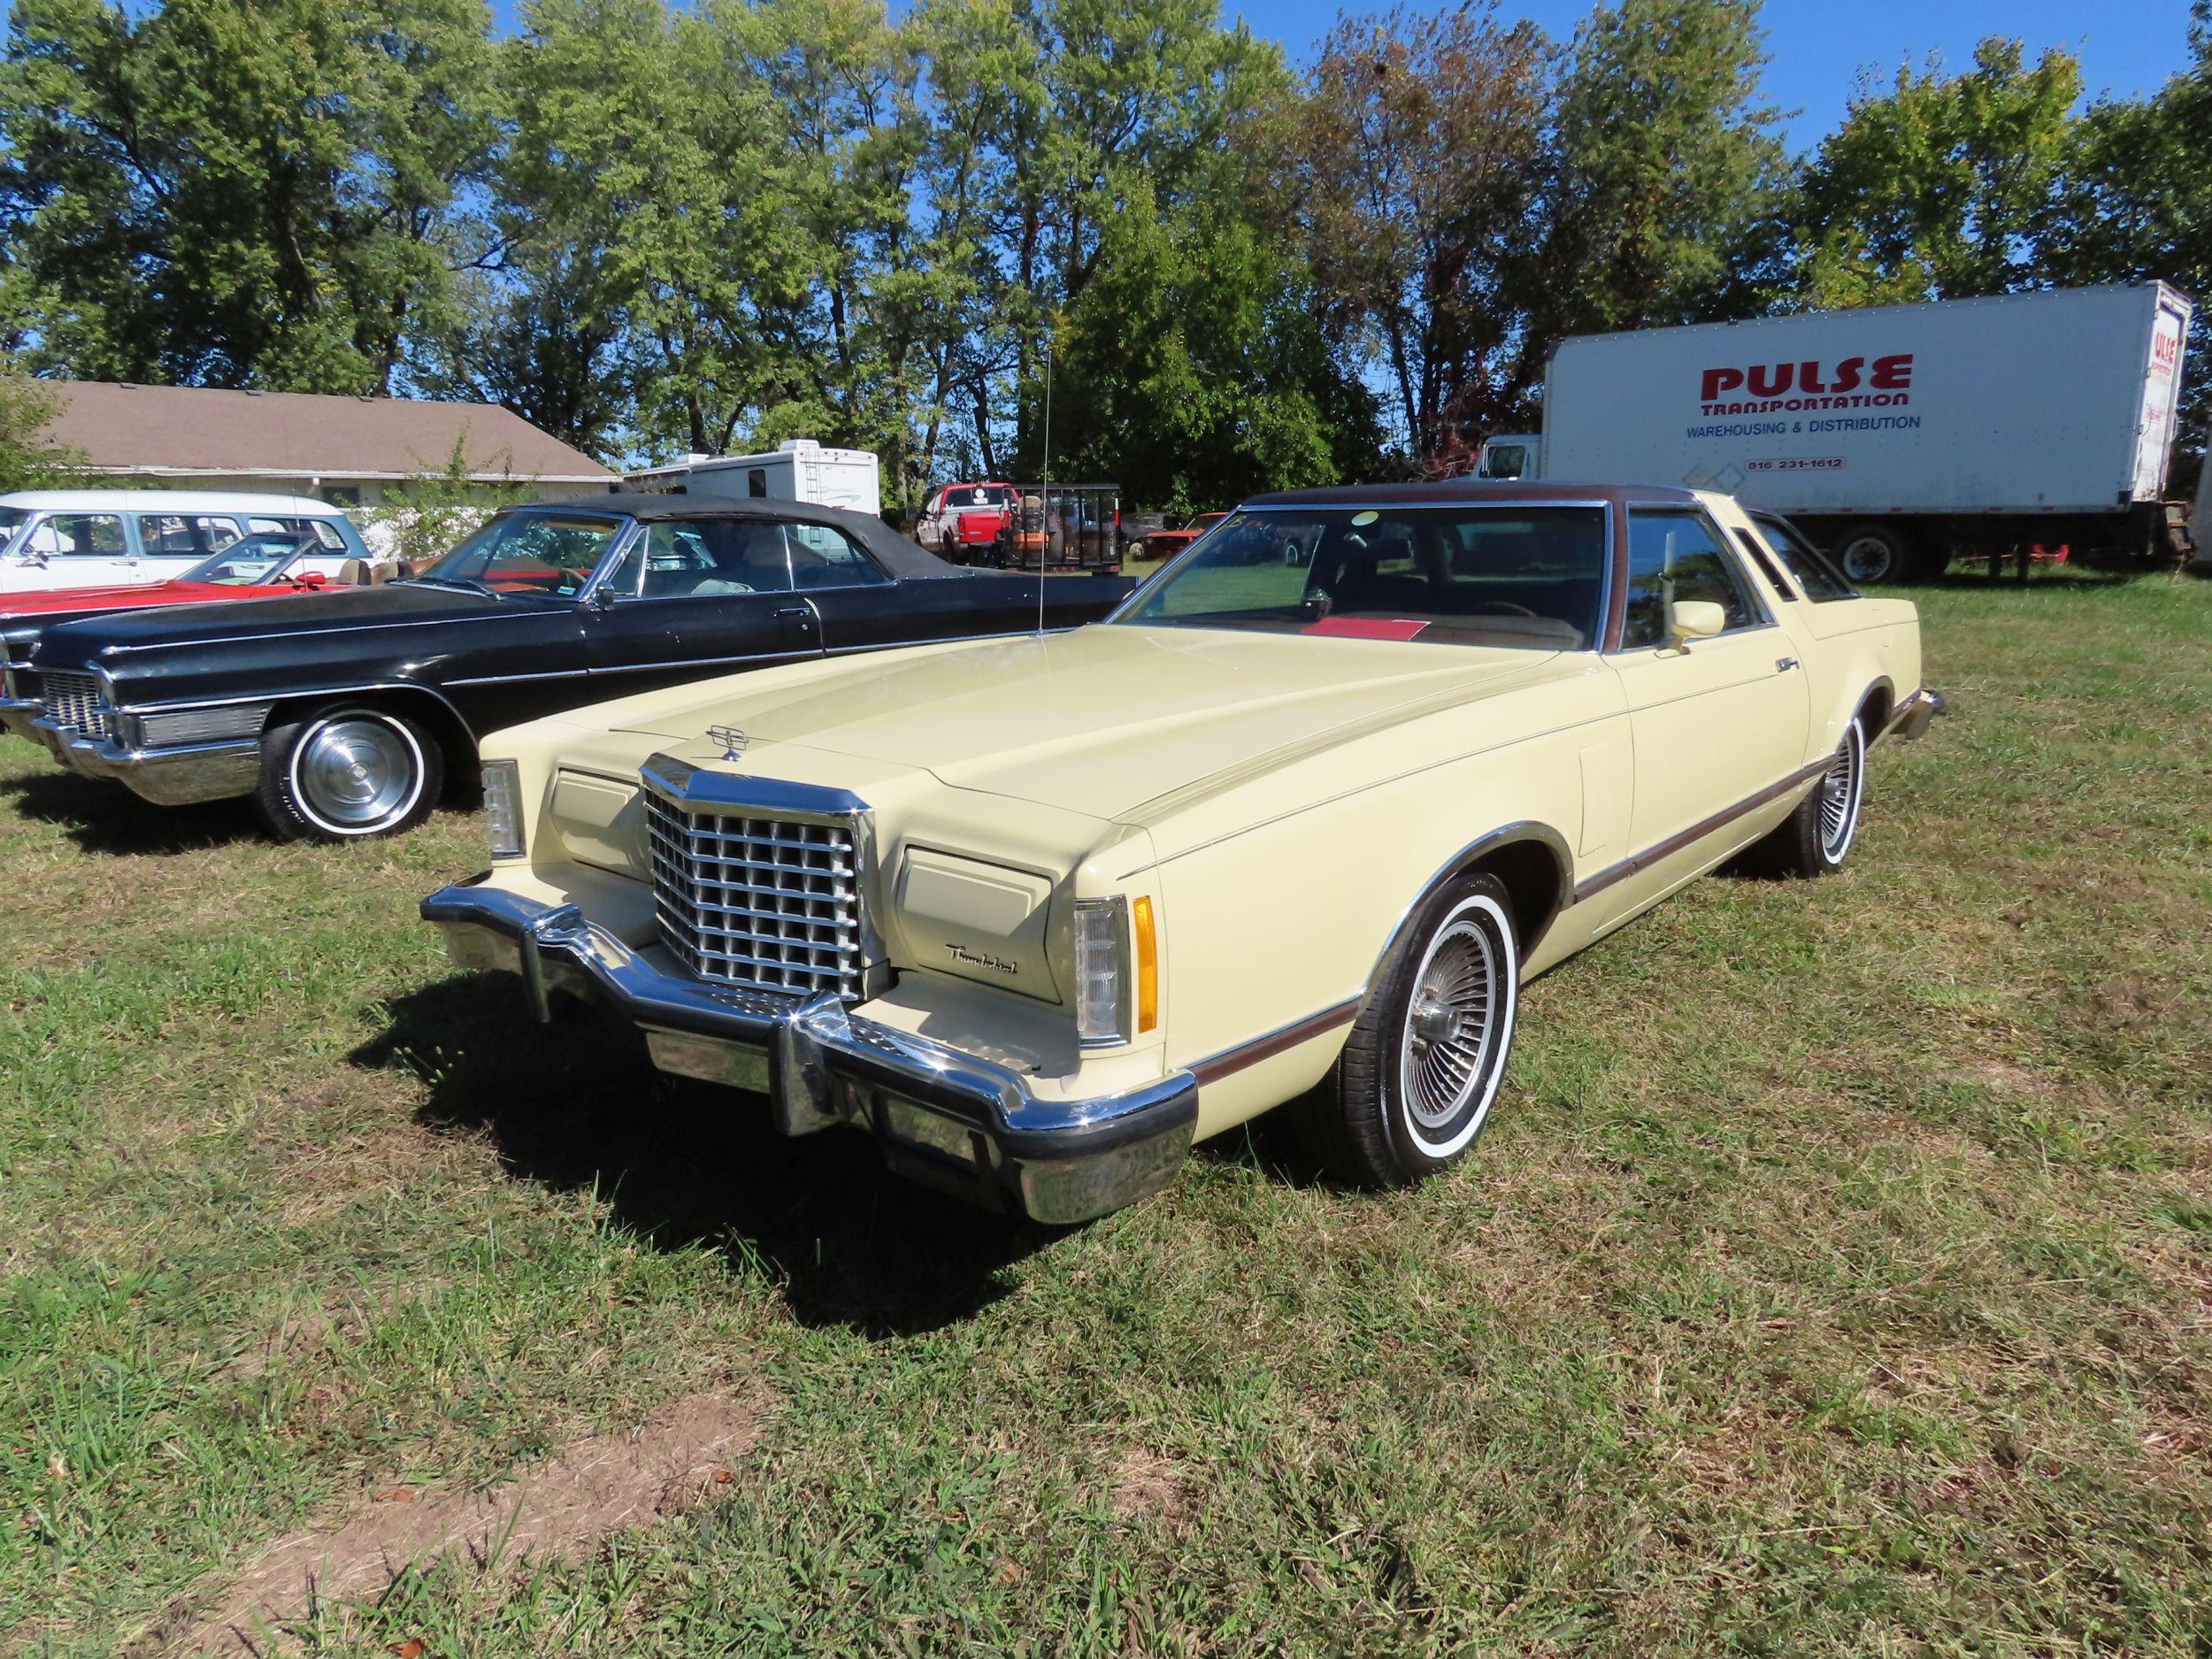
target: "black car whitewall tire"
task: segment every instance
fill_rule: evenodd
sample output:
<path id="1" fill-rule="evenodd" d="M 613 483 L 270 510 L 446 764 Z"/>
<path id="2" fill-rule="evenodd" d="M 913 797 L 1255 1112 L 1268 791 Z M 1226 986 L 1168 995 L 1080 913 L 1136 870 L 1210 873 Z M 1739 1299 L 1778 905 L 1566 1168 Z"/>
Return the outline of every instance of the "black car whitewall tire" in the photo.
<path id="1" fill-rule="evenodd" d="M 1417 1180 L 1463 1156 L 1487 1124 L 1502 1080 L 1515 1029 L 1519 988 L 1519 947 L 1510 897 L 1497 879 L 1478 872 L 1448 882 L 1425 902 L 1384 966 L 1380 981 L 1355 1022 L 1329 1084 L 1298 1103 L 1299 1121 L 1314 1152 L 1340 1177 L 1366 1187 L 1398 1187 Z"/>
<path id="2" fill-rule="evenodd" d="M 416 721 L 388 708 L 360 705 L 326 707 L 299 721 L 274 727 L 265 734 L 257 803 L 272 829 L 285 838 L 344 841 L 399 833 L 425 818 L 438 800 L 443 781 L 443 753 L 434 736 Z"/>
<path id="3" fill-rule="evenodd" d="M 1848 858 L 1863 820 L 1865 796 L 1867 735 L 1864 718 L 1852 719 L 1829 764 L 1811 789 L 1781 824 L 1746 852 L 1744 860 L 1753 870 L 1774 875 L 1812 878 L 1839 871 Z"/>

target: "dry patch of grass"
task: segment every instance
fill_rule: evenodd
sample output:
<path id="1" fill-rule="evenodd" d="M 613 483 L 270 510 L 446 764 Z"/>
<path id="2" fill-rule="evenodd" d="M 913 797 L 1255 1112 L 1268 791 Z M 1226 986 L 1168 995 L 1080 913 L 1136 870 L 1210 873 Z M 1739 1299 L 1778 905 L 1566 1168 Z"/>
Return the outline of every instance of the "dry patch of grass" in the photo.
<path id="1" fill-rule="evenodd" d="M 555 1567 L 586 1560 L 609 1540 L 668 1515 L 687 1513 L 732 1483 L 731 1467 L 757 1441 L 768 1406 L 758 1388 L 739 1388 L 677 1399 L 626 1432 L 586 1437 L 486 1490 L 438 1490 L 396 1483 L 379 1488 L 333 1523 L 300 1529 L 266 1547 L 239 1578 L 204 1611 L 179 1608 L 170 1628 L 156 1636 L 148 1647 L 182 1654 L 256 1655 L 319 1602 L 340 1608 L 381 1600 L 403 1576 L 449 1557 L 484 1573 L 527 1566 Z"/>

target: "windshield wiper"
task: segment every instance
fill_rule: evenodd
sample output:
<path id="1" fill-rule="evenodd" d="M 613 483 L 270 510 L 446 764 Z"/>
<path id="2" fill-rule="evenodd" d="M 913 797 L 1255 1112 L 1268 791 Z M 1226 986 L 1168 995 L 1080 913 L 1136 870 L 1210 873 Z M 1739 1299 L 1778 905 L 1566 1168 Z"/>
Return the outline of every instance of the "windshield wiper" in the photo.
<path id="1" fill-rule="evenodd" d="M 446 576 L 426 573 L 420 573 L 414 576 L 400 579 L 405 583 L 432 586 L 460 591 L 473 592 L 497 598 L 497 591 L 475 578 Z"/>

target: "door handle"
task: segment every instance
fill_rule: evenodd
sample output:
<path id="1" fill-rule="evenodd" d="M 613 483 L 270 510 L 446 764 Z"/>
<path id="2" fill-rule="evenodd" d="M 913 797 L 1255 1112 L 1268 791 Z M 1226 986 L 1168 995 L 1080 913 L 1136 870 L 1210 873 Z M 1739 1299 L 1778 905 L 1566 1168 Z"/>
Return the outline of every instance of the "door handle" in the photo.
<path id="1" fill-rule="evenodd" d="M 812 614 L 810 608 L 803 605 L 798 606 L 780 608 L 773 612 L 778 618 L 810 618 Z"/>
<path id="2" fill-rule="evenodd" d="M 801 605 L 778 608 L 773 614 L 778 620 L 793 620 L 802 632 L 810 630 L 816 626 L 816 616 L 811 605 Z"/>
<path id="3" fill-rule="evenodd" d="M 1788 672 L 1800 666 L 1800 661 L 1797 657 L 1786 656 L 1778 659 L 1775 665 L 1777 673 Z"/>

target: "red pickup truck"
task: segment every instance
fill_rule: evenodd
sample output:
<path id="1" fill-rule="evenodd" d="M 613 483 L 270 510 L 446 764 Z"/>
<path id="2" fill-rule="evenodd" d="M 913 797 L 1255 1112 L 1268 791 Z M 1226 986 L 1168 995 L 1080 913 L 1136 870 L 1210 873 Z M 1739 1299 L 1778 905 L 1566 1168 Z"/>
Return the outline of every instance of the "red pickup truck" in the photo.
<path id="1" fill-rule="evenodd" d="M 962 555 L 993 547 L 1010 528 L 1018 503 L 1017 489 L 1009 482 L 951 483 L 933 492 L 916 526 L 916 539 L 926 548 L 954 562 L 967 562 Z"/>

